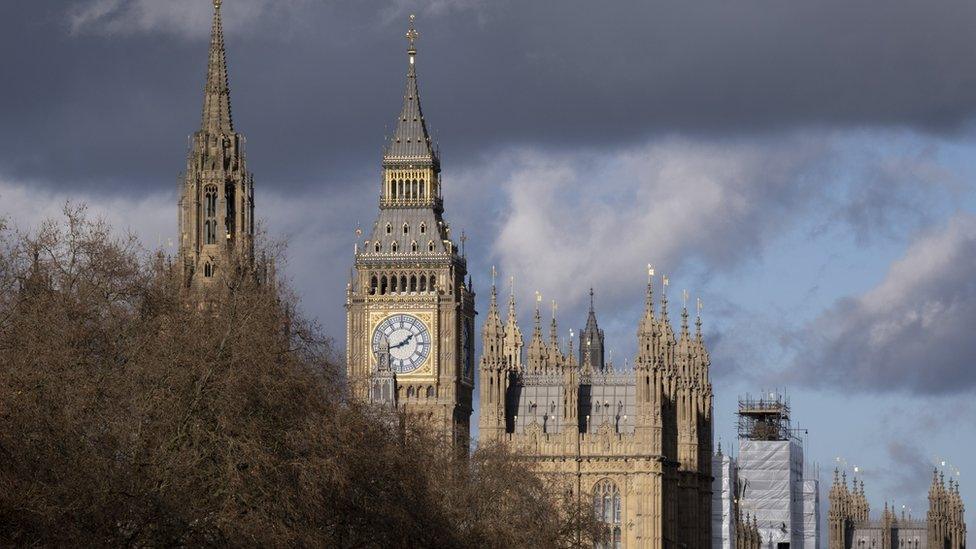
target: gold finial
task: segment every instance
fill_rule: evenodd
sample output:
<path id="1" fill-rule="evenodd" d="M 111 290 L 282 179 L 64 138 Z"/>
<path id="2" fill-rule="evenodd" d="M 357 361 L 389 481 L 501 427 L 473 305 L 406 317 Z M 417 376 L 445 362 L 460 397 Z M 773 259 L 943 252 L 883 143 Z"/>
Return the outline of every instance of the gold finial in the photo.
<path id="1" fill-rule="evenodd" d="M 491 273 L 492 287 L 495 287 L 496 283 L 496 278 L 497 274 L 496 267 L 493 265 L 491 268 Z"/>
<path id="2" fill-rule="evenodd" d="M 701 298 L 697 298 L 697 311 L 699 318 L 701 314 L 703 309 L 703 302 Z"/>
<path id="3" fill-rule="evenodd" d="M 689 293 L 686 289 L 682 291 L 683 302 L 684 308 L 687 308 L 687 306 L 689 298 Z"/>
<path id="4" fill-rule="evenodd" d="M 222 2 L 222 0 L 213 0 L 213 2 L 215 10 L 219 10 L 221 6 Z"/>
<path id="5" fill-rule="evenodd" d="M 649 263 L 647 266 L 648 278 L 649 282 L 653 279 L 655 272 L 653 265 Z"/>
<path id="6" fill-rule="evenodd" d="M 412 14 L 409 17 L 409 28 L 406 34 L 406 38 L 408 39 L 408 53 L 412 56 L 416 54 L 416 41 L 420 35 L 418 31 L 416 31 L 415 26 L 414 27 L 416 16 Z"/>
<path id="7" fill-rule="evenodd" d="M 557 304 L 556 300 L 552 300 L 552 317 L 555 321 L 557 310 Z"/>

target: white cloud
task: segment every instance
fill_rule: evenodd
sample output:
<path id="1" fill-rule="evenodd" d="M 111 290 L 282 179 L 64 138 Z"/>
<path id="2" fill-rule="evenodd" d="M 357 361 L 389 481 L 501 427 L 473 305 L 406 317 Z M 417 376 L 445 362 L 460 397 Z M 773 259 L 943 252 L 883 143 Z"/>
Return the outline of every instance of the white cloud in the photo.
<path id="1" fill-rule="evenodd" d="M 127 231 L 137 235 L 146 248 L 168 247 L 176 232 L 177 209 L 175 197 L 165 193 L 152 194 L 136 199 L 121 197 L 109 197 L 77 192 L 53 191 L 28 184 L 0 181 L 0 216 L 8 220 L 13 228 L 22 231 L 34 230 L 45 220 L 60 217 L 64 204 L 85 205 L 92 216 L 103 219 L 120 232 Z"/>
<path id="2" fill-rule="evenodd" d="M 582 297 L 581 287 L 596 286 L 611 299 L 634 299 L 648 262 L 655 264 L 659 272 L 673 272 L 693 260 L 703 260 L 713 267 L 730 266 L 761 253 L 766 240 L 805 207 L 806 199 L 817 191 L 819 167 L 832 152 L 827 140 L 812 137 L 774 142 L 699 142 L 671 139 L 613 153 L 558 154 L 526 153 L 515 159 L 517 168 L 503 185 L 509 203 L 492 250 L 505 272 L 517 274 L 522 286 L 560 295 Z"/>
<path id="3" fill-rule="evenodd" d="M 903 257 L 893 263 L 883 281 L 862 295 L 841 300 L 804 329 L 799 350 L 800 356 L 791 373 L 796 379 L 815 385 L 831 385 L 848 390 L 948 393 L 971 391 L 976 385 L 976 341 L 972 336 L 972 326 L 976 325 L 976 215 L 958 212 L 942 229 L 922 235 L 909 247 Z"/>

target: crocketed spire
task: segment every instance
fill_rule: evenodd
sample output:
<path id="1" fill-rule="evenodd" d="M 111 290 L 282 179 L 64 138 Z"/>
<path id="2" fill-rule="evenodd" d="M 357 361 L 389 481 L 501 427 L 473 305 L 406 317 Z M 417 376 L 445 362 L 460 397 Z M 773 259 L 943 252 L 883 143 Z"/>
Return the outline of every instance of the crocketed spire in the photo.
<path id="1" fill-rule="evenodd" d="M 415 16 L 411 15 L 409 29 L 406 35 L 409 45 L 407 50 L 409 62 L 402 109 L 397 122 L 396 129 L 388 144 L 384 157 L 384 163 L 388 165 L 404 164 L 428 166 L 439 166 L 439 159 L 433 147 L 422 111 L 416 72 L 416 41 L 420 36 L 414 26 Z"/>
<path id="2" fill-rule="evenodd" d="M 230 95 L 221 13 L 221 0 L 214 0 L 214 9 L 205 93 L 205 98 L 202 117 L 202 131 L 218 134 L 234 134 L 231 112 Z"/>

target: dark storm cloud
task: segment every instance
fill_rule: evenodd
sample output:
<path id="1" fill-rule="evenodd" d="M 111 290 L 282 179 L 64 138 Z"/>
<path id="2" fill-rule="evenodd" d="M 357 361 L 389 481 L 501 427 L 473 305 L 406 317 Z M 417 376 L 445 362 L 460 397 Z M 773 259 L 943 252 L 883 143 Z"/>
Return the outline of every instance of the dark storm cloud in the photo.
<path id="1" fill-rule="evenodd" d="M 972 336 L 976 322 L 976 217 L 969 214 L 957 214 L 942 231 L 931 233 L 917 240 L 900 260 L 893 263 L 885 279 L 866 294 L 840 301 L 807 326 L 798 337 L 798 358 L 791 373 L 793 381 L 850 391 L 943 394 L 971 391 L 976 385 L 976 339 Z"/>
<path id="2" fill-rule="evenodd" d="M 443 144 L 448 165 L 461 165 L 498 147 L 524 143 L 545 147 L 624 144 L 656 133 L 720 134 L 817 127 L 906 125 L 937 131 L 954 129 L 967 120 L 976 104 L 974 68 L 976 4 L 960 0 L 916 1 L 844 0 L 798 3 L 749 0 L 739 2 L 551 1 L 296 1 L 278 3 L 228 30 L 228 43 L 236 122 L 249 138 L 251 162 L 265 190 L 341 184 L 375 172 L 384 129 L 397 111 L 404 69 L 403 16 L 414 9 L 421 14 L 420 72 L 427 113 Z M 0 8 L 3 87 L 0 94 L 0 174 L 24 180 L 138 192 L 173 185 L 183 161 L 184 137 L 197 127 L 205 57 L 207 20 L 190 25 L 177 16 L 159 21 L 145 15 L 127 27 L 126 10 L 136 10 L 137 0 L 6 2 Z M 109 13 L 78 24 L 77 12 L 94 4 Z M 153 3 L 156 16 L 168 5 L 185 10 L 186 2 Z M 227 2 L 227 19 L 233 22 L 235 3 Z"/>

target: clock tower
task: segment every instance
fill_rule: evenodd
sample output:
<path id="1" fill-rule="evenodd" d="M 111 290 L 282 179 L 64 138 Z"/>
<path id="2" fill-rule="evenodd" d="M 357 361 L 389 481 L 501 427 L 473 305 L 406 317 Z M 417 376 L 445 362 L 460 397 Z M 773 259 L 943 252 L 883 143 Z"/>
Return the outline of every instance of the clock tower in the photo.
<path id="1" fill-rule="evenodd" d="M 421 108 L 416 68 L 416 33 L 411 15 L 408 38 L 408 67 L 402 108 L 384 152 L 378 216 L 370 232 L 357 231 L 354 271 L 347 290 L 347 373 L 351 394 L 362 401 L 394 403 L 407 419 L 429 427 L 462 448 L 468 448 L 474 374 L 473 369 L 474 295 L 466 269 L 466 259 L 452 238 L 451 229 L 444 219 L 439 156 L 431 141 Z M 393 391 L 388 399 L 380 390 L 379 377 L 388 380 L 392 371 Z"/>

